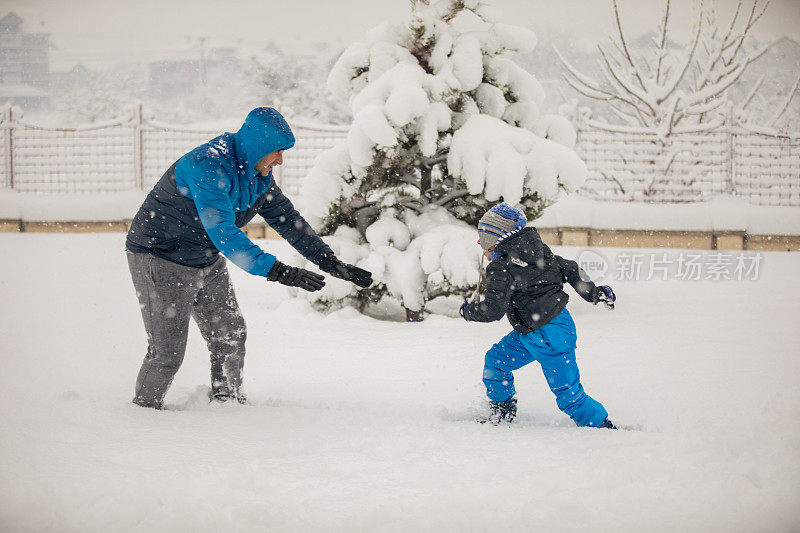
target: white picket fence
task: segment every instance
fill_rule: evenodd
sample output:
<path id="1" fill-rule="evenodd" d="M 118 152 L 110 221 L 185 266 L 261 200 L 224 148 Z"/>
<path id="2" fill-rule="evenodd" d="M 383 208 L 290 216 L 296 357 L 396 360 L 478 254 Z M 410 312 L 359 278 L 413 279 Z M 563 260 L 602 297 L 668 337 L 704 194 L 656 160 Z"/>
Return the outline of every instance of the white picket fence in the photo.
<path id="1" fill-rule="evenodd" d="M 578 135 L 576 150 L 589 167 L 589 177 L 580 194 L 599 200 L 666 202 L 688 202 L 704 200 L 720 194 L 738 195 L 753 204 L 800 206 L 800 136 L 770 134 L 754 131 L 742 125 L 722 125 L 707 131 L 677 132 L 666 138 L 653 131 L 613 127 L 594 121 L 573 117 Z M 10 106 L 3 108 L 0 129 L 3 147 L 0 151 L 1 184 L 22 192 L 63 193 L 118 192 L 137 188 L 147 190 L 175 160 L 188 150 L 218 135 L 219 131 L 189 129 L 161 123 L 145 115 L 141 106 L 136 106 L 128 116 L 106 123 L 77 128 L 49 128 L 17 120 Z M 303 179 L 319 153 L 342 141 L 347 135 L 347 127 L 292 123 L 297 142 L 276 172 L 277 181 L 286 192 L 295 195 L 300 192 Z"/>
<path id="2" fill-rule="evenodd" d="M 48 193 L 80 193 L 115 192 L 136 189 L 148 190 L 174 161 L 189 150 L 219 135 L 221 131 L 193 129 L 164 124 L 146 116 L 141 106 L 135 106 L 129 115 L 105 123 L 75 128 L 57 128 L 40 126 L 15 119 L 13 109 L 8 106 L 3 110 L 0 132 L 3 148 L 0 152 L 0 161 L 3 174 L 0 183 L 21 192 Z M 317 155 L 324 150 L 333 146 L 346 137 L 348 128 L 340 126 L 320 126 L 291 122 L 296 138 L 296 144 L 275 172 L 278 183 L 285 192 L 297 195 L 300 191 L 302 181 Z"/>
<path id="3" fill-rule="evenodd" d="M 757 205 L 800 206 L 800 134 L 784 135 L 758 130 L 746 124 L 736 124 L 731 114 L 728 123 L 709 127 L 696 127 L 694 131 L 677 131 L 666 137 L 653 130 L 618 127 L 587 119 L 578 111 L 573 118 L 577 133 L 576 151 L 587 164 L 589 175 L 581 193 L 596 200 L 639 201 L 665 203 L 702 201 L 721 194 L 735 195 Z"/>

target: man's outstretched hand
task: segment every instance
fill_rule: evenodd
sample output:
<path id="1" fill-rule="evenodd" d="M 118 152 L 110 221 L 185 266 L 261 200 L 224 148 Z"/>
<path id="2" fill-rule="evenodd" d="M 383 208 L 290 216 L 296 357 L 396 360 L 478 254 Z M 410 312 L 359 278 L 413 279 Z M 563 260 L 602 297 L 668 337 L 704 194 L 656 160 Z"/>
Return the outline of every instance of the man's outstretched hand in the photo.
<path id="1" fill-rule="evenodd" d="M 301 268 L 289 266 L 278 261 L 277 260 L 268 273 L 267 279 L 271 281 L 276 281 L 284 285 L 298 287 L 307 291 L 312 292 L 319 290 L 325 285 L 324 276 L 315 273 Z"/>
<path id="2" fill-rule="evenodd" d="M 342 262 L 333 255 L 326 255 L 320 262 L 318 266 L 323 271 L 343 280 L 351 282 L 363 288 L 369 287 L 373 282 L 371 273 L 364 269 Z"/>

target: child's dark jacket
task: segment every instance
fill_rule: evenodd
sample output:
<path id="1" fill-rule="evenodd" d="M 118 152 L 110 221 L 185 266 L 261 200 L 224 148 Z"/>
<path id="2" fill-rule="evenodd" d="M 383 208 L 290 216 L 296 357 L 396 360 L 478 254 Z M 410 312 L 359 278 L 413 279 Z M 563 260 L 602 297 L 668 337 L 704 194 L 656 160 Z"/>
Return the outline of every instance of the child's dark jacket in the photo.
<path id="1" fill-rule="evenodd" d="M 499 320 L 505 314 L 515 330 L 521 333 L 529 333 L 549 323 L 566 307 L 569 297 L 562 289 L 565 282 L 570 283 L 579 295 L 591 304 L 598 301 L 599 289 L 590 281 L 581 280 L 581 271 L 577 263 L 554 254 L 541 240 L 537 230 L 531 226 L 512 233 L 498 241 L 494 251 L 501 255 L 488 265 L 486 294 L 484 300 L 468 304 L 463 310 L 464 318 L 469 321 L 489 322 Z"/>

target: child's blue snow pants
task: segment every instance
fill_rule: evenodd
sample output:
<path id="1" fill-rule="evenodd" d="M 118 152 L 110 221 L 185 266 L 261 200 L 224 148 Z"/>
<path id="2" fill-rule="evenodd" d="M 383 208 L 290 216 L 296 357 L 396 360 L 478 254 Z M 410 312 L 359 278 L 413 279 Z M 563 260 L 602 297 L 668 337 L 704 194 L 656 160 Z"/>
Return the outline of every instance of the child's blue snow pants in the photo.
<path id="1" fill-rule="evenodd" d="M 483 380 L 487 390 L 487 396 L 494 401 L 506 401 L 515 394 L 513 371 L 518 369 L 534 361 L 539 361 L 550 388 L 556 396 L 556 402 L 559 408 L 573 419 L 578 426 L 599 426 L 607 419 L 607 411 L 601 404 L 586 394 L 580 382 L 578 366 L 575 359 L 576 335 L 574 320 L 565 308 L 557 317 L 544 326 L 530 333 L 523 334 L 513 331 L 504 337 L 486 353 Z"/>

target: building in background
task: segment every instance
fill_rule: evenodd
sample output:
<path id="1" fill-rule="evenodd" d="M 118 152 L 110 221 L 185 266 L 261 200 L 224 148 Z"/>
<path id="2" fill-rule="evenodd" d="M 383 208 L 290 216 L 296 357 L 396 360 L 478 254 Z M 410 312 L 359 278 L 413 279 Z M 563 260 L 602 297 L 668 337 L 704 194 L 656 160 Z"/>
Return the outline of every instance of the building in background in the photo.
<path id="1" fill-rule="evenodd" d="M 49 60 L 50 36 L 47 32 L 29 27 L 16 13 L 11 12 L 0 18 L 0 103 L 10 102 L 28 109 L 38 109 L 47 105 L 49 100 L 50 80 Z"/>
<path id="2" fill-rule="evenodd" d="M 200 90 L 218 91 L 231 83 L 239 70 L 236 45 L 214 39 L 193 38 L 186 42 L 180 43 L 152 57 L 149 63 L 149 96 L 159 100 L 166 100 L 184 98 Z"/>
<path id="3" fill-rule="evenodd" d="M 51 72 L 51 91 L 55 94 L 59 92 L 75 91 L 79 88 L 87 85 L 91 77 L 91 71 L 81 63 L 77 63 L 68 70 Z"/>

